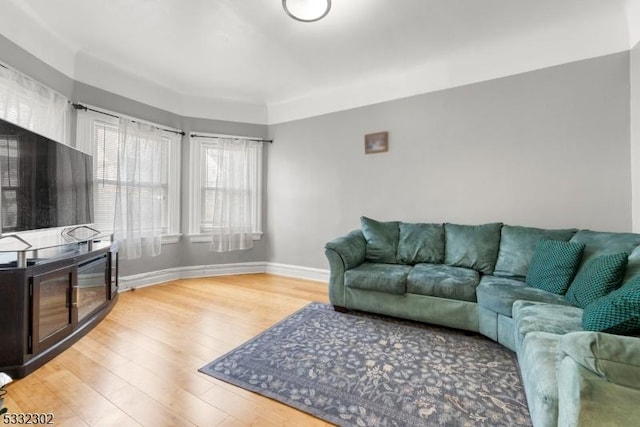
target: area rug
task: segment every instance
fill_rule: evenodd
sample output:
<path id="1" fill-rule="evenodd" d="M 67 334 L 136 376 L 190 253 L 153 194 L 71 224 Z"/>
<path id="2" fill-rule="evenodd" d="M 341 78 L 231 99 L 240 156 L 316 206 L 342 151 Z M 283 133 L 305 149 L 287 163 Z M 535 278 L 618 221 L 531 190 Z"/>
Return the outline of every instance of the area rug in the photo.
<path id="1" fill-rule="evenodd" d="M 531 424 L 515 355 L 501 346 L 479 335 L 471 335 L 455 330 L 357 312 L 337 313 L 328 304 L 312 303 L 251 340 L 200 369 L 204 373 L 221 380 L 279 401 L 332 423 L 343 426 L 527 426 Z"/>

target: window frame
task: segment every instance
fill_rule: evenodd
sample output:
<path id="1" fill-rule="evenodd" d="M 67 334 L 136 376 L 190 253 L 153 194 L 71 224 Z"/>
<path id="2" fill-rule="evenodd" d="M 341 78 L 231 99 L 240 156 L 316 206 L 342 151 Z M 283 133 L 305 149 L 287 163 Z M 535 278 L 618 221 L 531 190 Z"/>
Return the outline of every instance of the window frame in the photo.
<path id="1" fill-rule="evenodd" d="M 190 136 L 189 153 L 190 164 L 189 183 L 189 204 L 188 237 L 193 243 L 211 242 L 213 228 L 206 229 L 202 227 L 202 204 L 203 194 L 205 190 L 204 179 L 207 157 L 204 153 L 206 147 L 215 146 L 220 138 L 248 138 L 244 137 L 209 134 L 198 132 L 198 136 Z M 252 240 L 260 240 L 263 234 L 262 225 L 263 214 L 262 209 L 262 203 L 264 190 L 263 185 L 263 148 L 260 143 L 256 148 L 256 164 L 255 177 L 256 193 L 254 197 L 254 209 L 252 215 Z"/>

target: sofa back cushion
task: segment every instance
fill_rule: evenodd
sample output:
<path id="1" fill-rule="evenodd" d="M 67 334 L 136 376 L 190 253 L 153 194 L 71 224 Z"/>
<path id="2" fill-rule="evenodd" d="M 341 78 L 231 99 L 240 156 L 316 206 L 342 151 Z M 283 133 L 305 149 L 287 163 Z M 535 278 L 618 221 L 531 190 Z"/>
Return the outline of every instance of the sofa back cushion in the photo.
<path id="1" fill-rule="evenodd" d="M 427 224 L 399 223 L 399 239 L 397 257 L 398 262 L 403 264 L 434 263 L 442 263 L 444 259 L 445 240 L 444 233 L 444 226 L 441 224 Z"/>
<path id="2" fill-rule="evenodd" d="M 363 235 L 366 241 L 365 259 L 369 261 L 383 263 L 393 264 L 397 263 L 396 258 L 399 236 L 399 222 L 395 221 L 389 222 L 381 222 L 363 216 L 361 219 L 361 226 Z"/>
<path id="3" fill-rule="evenodd" d="M 552 230 L 528 227 L 504 225 L 501 230 L 501 236 L 499 252 L 494 273 L 495 276 L 513 278 L 523 280 L 528 273 L 537 243 L 544 240 L 569 241 L 576 232 L 576 229 L 566 229 Z"/>
<path id="4" fill-rule="evenodd" d="M 492 223 L 480 225 L 460 225 L 447 223 L 445 226 L 445 264 L 454 266 L 470 268 L 486 274 L 491 274 L 494 270 L 498 254 L 500 242 L 500 231 L 503 223 Z"/>
<path id="5" fill-rule="evenodd" d="M 640 234 L 630 233 L 602 232 L 587 230 L 580 230 L 572 237 L 570 241 L 585 244 L 585 248 L 580 269 L 584 267 L 588 261 L 602 255 L 607 255 L 624 252 L 632 254 L 634 249 L 640 245 Z"/>

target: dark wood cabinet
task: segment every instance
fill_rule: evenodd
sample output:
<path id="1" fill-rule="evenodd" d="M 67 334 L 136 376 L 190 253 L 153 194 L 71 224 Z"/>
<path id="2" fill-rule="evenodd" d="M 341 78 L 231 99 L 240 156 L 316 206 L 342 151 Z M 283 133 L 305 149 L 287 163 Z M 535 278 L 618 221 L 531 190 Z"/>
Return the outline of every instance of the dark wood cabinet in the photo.
<path id="1" fill-rule="evenodd" d="M 12 264 L 0 266 L 0 371 L 5 372 L 14 378 L 24 377 L 63 351 L 89 331 L 106 316 L 118 299 L 118 256 L 117 245 L 107 242 L 92 242 L 91 245 L 78 245 L 47 258 L 30 259 L 26 267 L 20 268 Z"/>

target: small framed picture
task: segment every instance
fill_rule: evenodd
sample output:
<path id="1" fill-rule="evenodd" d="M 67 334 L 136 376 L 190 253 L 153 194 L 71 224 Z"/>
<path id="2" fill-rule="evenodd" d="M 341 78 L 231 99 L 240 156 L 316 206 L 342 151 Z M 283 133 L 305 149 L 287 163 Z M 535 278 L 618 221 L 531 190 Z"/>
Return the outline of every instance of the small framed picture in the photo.
<path id="1" fill-rule="evenodd" d="M 380 132 L 376 133 L 370 134 L 365 135 L 365 154 L 369 154 L 387 152 L 388 150 L 388 132 Z"/>

